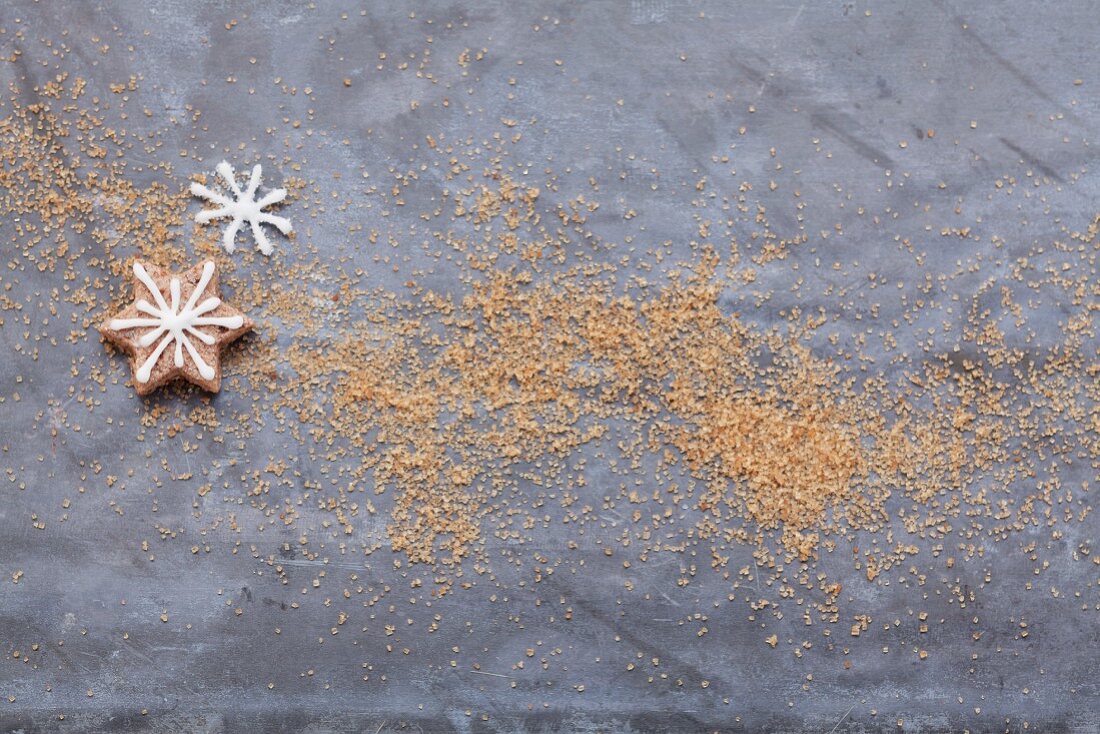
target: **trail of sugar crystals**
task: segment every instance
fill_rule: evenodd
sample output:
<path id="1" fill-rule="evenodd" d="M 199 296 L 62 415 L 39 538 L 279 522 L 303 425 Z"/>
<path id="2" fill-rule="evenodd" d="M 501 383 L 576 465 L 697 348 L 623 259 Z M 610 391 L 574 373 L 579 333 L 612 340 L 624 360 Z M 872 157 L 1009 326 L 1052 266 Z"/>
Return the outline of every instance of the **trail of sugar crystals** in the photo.
<path id="1" fill-rule="evenodd" d="M 115 354 L 74 346 L 99 344 L 91 325 L 127 297 L 125 274 L 133 257 L 175 266 L 195 255 L 216 260 L 237 298 L 262 327 L 225 365 L 229 388 L 256 397 L 256 409 L 228 412 L 183 388 L 131 405 L 143 442 L 91 461 L 89 485 L 127 488 L 126 462 L 157 462 L 147 451 L 185 434 L 237 446 L 262 429 L 280 432 L 321 472 L 309 480 L 284 459 L 237 456 L 227 473 L 222 466 L 163 467 L 197 498 L 221 497 L 225 511 L 200 511 L 186 534 L 196 553 L 245 524 L 293 527 L 303 502 L 325 508 L 333 523 L 299 539 L 299 552 L 312 559 L 317 544 L 339 544 L 344 564 L 382 551 L 427 569 L 431 594 L 461 593 L 472 573 L 503 561 L 489 550 L 503 544 L 519 554 L 538 528 L 551 528 L 563 551 L 595 536 L 636 569 L 664 552 L 699 557 L 737 586 L 769 579 L 770 605 L 791 605 L 794 584 L 818 591 L 815 611 L 824 621 L 839 622 L 840 582 L 814 570 L 822 555 L 844 548 L 868 583 L 913 557 L 928 540 L 949 569 L 1026 528 L 1057 528 L 1088 517 L 1090 479 L 1100 456 L 1100 387 L 1093 319 L 1099 298 L 1097 222 L 1006 267 L 954 306 L 968 315 L 955 347 L 936 354 L 901 354 L 888 366 L 861 357 L 859 345 L 830 337 L 832 325 L 851 311 L 843 304 L 787 313 L 784 328 L 759 328 L 750 319 L 758 273 L 785 266 L 785 251 L 807 246 L 804 236 L 778 237 L 748 191 L 718 194 L 729 222 L 753 222 L 765 236 L 744 243 L 715 223 L 683 235 L 697 244 L 670 270 L 670 247 L 622 248 L 618 266 L 587 254 L 607 247 L 585 223 L 599 202 L 517 180 L 498 154 L 439 139 L 420 151 L 426 164 L 452 170 L 436 211 L 422 213 L 431 234 L 430 253 L 463 270 L 464 293 L 440 293 L 411 279 L 400 294 L 372 287 L 370 272 L 352 271 L 298 239 L 294 257 L 274 258 L 261 269 L 219 250 L 217 232 L 185 225 L 190 170 L 178 164 L 128 162 L 146 144 L 118 132 L 107 104 L 89 101 L 83 80 L 66 79 L 35 90 L 35 103 L 12 96 L 0 122 L 0 209 L 9 252 L 0 288 L 6 294 L 34 272 L 49 294 L 47 311 L 1 294 L 3 327 L 17 372 L 31 373 L 37 360 L 72 360 L 72 377 L 54 434 L 96 437 L 104 394 L 126 390 L 127 370 Z M 1061 329 L 1035 359 L 1018 341 L 1028 330 L 1028 303 L 1055 303 L 1066 312 Z M 377 251 L 376 266 L 387 269 L 399 231 L 348 234 Z M 324 210 L 324 185 L 291 178 L 290 200 Z M 287 582 L 279 548 L 252 542 L 252 554 Z M 533 548 L 529 562 L 536 583 L 560 560 Z M 19 458 L 7 454 L 4 469 L 15 491 L 28 492 Z M 727 568 L 730 550 L 747 546 L 755 551 L 755 568 Z M 907 325 L 874 323 L 869 338 L 895 343 Z M 603 461 L 619 485 L 591 487 L 586 471 Z M 947 294 L 948 277 L 923 286 L 929 303 Z M 48 338 L 44 326 L 57 319 L 72 329 L 66 340 Z M 887 288 L 871 272 L 862 288 Z M 660 263 L 667 275 L 641 277 Z M 355 218 L 329 209 L 323 216 Z"/>

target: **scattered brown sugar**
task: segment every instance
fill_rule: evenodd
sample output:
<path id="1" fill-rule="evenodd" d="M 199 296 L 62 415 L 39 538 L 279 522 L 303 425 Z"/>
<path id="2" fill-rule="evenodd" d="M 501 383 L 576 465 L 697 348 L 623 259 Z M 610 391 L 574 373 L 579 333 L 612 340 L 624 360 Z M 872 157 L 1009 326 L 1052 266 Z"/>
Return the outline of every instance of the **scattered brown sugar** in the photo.
<path id="1" fill-rule="evenodd" d="M 155 528 L 163 542 L 184 538 L 191 557 L 216 552 L 220 536 L 289 585 L 285 557 L 327 565 L 329 554 L 344 556 L 352 572 L 338 598 L 374 608 L 400 584 L 421 599 L 462 592 L 503 564 L 527 565 L 532 586 L 552 589 L 554 572 L 586 572 L 571 553 L 586 542 L 640 576 L 653 559 L 674 556 L 682 589 L 710 569 L 729 584 L 729 601 L 746 602 L 754 623 L 782 619 L 793 608 L 807 623 L 826 622 L 838 638 L 872 638 L 872 614 L 840 612 L 852 602 L 822 556 L 843 550 L 847 584 L 887 584 L 906 574 L 927 582 L 911 558 L 949 570 L 942 586 L 961 607 L 974 599 L 956 568 L 1023 530 L 1050 533 L 1087 519 L 1090 481 L 1074 471 L 1100 462 L 1100 372 L 1092 343 L 1099 219 L 1026 257 L 995 262 L 1004 275 L 992 276 L 945 306 L 965 316 L 947 348 L 926 336 L 923 318 L 949 322 L 943 303 L 956 278 L 969 284 L 984 263 L 961 264 L 904 292 L 904 315 L 888 322 L 878 305 L 902 286 L 854 261 L 829 262 L 818 252 L 819 270 L 840 274 L 816 284 L 788 261 L 817 241 L 800 228 L 781 237 L 747 180 L 724 192 L 703 177 L 687 182 L 696 221 L 679 242 L 652 244 L 644 229 L 621 244 L 601 240 L 595 221 L 616 203 L 601 202 L 598 181 L 579 192 L 545 165 L 543 175 L 522 176 L 508 154 L 528 133 L 524 122 L 505 120 L 489 136 L 451 139 L 442 132 L 416 143 L 407 167 L 387 170 L 386 186 L 362 173 L 365 204 L 309 166 L 307 145 L 266 152 L 274 170 L 285 172 L 296 224 L 314 219 L 347 226 L 347 241 L 322 254 L 304 234 L 286 243 L 286 254 L 260 260 L 244 246 L 231 260 L 219 249 L 217 228 L 193 225 L 185 186 L 234 149 L 177 164 L 136 162 L 165 159 L 158 135 L 134 138 L 106 100 L 141 90 L 140 78 L 93 93 L 82 80 L 62 78 L 33 92 L 31 105 L 11 95 L 0 118 L 0 212 L 11 252 L 0 277 L 0 322 L 18 375 L 31 375 L 38 360 L 68 360 L 73 382 L 42 413 L 54 441 L 124 429 L 136 437 L 134 445 L 87 459 L 86 482 L 62 508 L 67 513 L 94 512 L 82 499 L 98 491 L 151 491 L 132 478 L 142 466 L 157 487 L 194 495 L 193 525 Z M 258 331 L 227 357 L 225 391 L 243 396 L 213 404 L 185 387 L 144 402 L 119 403 L 126 368 L 104 350 L 91 327 L 130 295 L 125 266 L 134 257 L 177 269 L 214 257 L 228 289 Z M 784 310 L 763 327 L 756 312 L 771 309 L 776 281 L 797 291 L 813 308 Z M 174 466 L 160 448 L 216 447 L 218 459 Z M 255 455 L 248 441 L 263 431 L 281 440 L 285 455 Z M 378 552 L 389 567 L 375 587 L 354 574 Z M 1029 326 L 1029 309 L 1056 303 L 1059 328 Z M 13 457 L 2 468 L 16 491 L 29 491 L 26 467 Z M 762 637 L 775 654 L 809 649 L 784 633 Z M 326 608 L 337 571 L 319 571 L 302 593 L 324 588 Z M 284 530 L 241 543 L 242 527 Z M 836 334 L 837 322 L 862 322 L 849 341 Z M 367 253 L 371 268 L 352 267 L 351 248 Z M 381 274 L 399 274 L 404 287 L 381 289 Z M 334 612 L 333 630 L 345 628 L 352 605 Z M 937 230 L 952 238 L 975 236 L 966 226 Z M 632 223 L 639 214 L 626 203 L 614 215 Z M 318 525 L 300 521 L 314 507 L 326 518 Z M 730 561 L 736 550 L 751 549 L 747 565 Z M 46 327 L 60 321 L 69 333 L 52 338 Z M 637 594 L 634 577 L 623 580 L 624 595 Z M 910 242 L 894 253 L 919 260 Z"/>
<path id="2" fill-rule="evenodd" d="M 250 285 L 252 306 L 280 324 L 229 364 L 260 390 L 278 389 L 273 406 L 307 445 L 342 447 L 312 456 L 322 461 L 351 461 L 347 487 L 325 501 L 346 534 L 354 536 L 357 517 L 377 512 L 369 497 L 392 491 L 388 543 L 411 560 L 452 566 L 484 543 L 486 531 L 501 538 L 520 537 L 515 525 L 521 482 L 560 487 L 566 518 L 582 485 L 568 473 L 569 458 L 581 445 L 603 445 L 611 435 L 633 435 L 616 446 L 624 461 L 637 466 L 646 455 L 657 457 L 657 476 L 686 478 L 685 489 L 672 488 L 668 498 L 695 517 L 694 538 L 760 543 L 771 530 L 779 548 L 804 561 L 816 556 L 821 537 L 890 526 L 886 502 L 899 489 L 928 510 L 924 521 L 902 514 L 908 532 L 932 533 L 967 506 L 994 513 L 993 490 L 972 494 L 967 489 L 979 471 L 1000 478 L 1006 490 L 1019 475 L 1024 443 L 1038 439 L 1034 410 L 1063 411 L 1046 385 L 1069 389 L 1084 366 L 1071 337 L 1040 373 L 1003 347 L 994 320 L 975 311 L 971 339 L 986 355 L 958 363 L 929 361 L 895 388 L 879 377 L 858 384 L 840 363 L 816 355 L 805 345 L 828 318 L 792 313 L 789 332 L 755 330 L 719 307 L 725 276 L 742 283 L 806 240 L 761 236 L 749 270 L 739 269 L 739 249 L 727 260 L 705 246 L 660 284 L 618 277 L 612 264 L 569 263 L 567 230 L 584 231 L 587 215 L 599 206 L 580 195 L 559 207 L 556 234 L 542 221 L 539 186 L 518 186 L 506 172 L 490 171 L 486 180 L 454 191 L 453 220 L 469 226 L 438 231 L 437 240 L 466 259 L 468 294 L 458 298 L 410 284 L 407 295 L 363 290 L 356 277 L 336 271 L 323 261 L 293 266 L 277 260 Z M 2 211 L 16 220 L 14 240 L 25 261 L 51 271 L 61 262 L 74 276 L 77 261 L 109 270 L 102 282 L 116 284 L 124 258 L 112 254 L 117 246 L 163 264 L 186 261 L 177 239 L 188 201 L 170 166 L 158 164 L 162 179 L 141 190 L 129 185 L 125 138 L 107 127 L 96 109 L 54 108 L 51 98 L 79 100 L 84 84 L 59 85 L 32 105 L 15 103 L 0 125 L 5 148 Z M 1035 500 L 1000 504 L 998 528 L 1030 522 Z M 1019 396 L 992 376 L 995 367 L 1028 385 L 1029 413 L 1013 412 Z M 69 297 L 91 321 L 103 308 L 86 286 Z M 101 253 L 71 251 L 66 233 L 90 231 Z M 897 548 L 865 562 L 869 580 L 907 552 Z M 216 232 L 195 227 L 196 249 L 205 256 L 218 255 Z M 280 328 L 292 333 L 289 345 L 276 352 L 273 337 Z M 442 140 L 429 149 L 455 160 L 455 146 Z M 1076 432 L 1074 441 L 1091 447 L 1091 432 Z M 759 207 L 753 220 L 767 229 L 767 217 Z M 663 545 L 642 542 L 642 556 Z M 288 184 L 302 197 L 304 181 Z"/>

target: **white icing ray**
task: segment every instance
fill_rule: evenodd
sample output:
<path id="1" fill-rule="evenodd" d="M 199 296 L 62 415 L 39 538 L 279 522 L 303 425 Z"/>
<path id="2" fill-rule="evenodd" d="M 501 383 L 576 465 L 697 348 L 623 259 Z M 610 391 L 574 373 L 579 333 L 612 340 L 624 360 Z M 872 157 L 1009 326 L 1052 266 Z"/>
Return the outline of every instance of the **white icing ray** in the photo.
<path id="1" fill-rule="evenodd" d="M 208 345 L 212 345 L 217 341 L 214 337 L 204 332 L 189 327 L 185 327 L 186 332 L 199 339 Z"/>
<path id="2" fill-rule="evenodd" d="M 148 346 L 158 339 L 162 333 L 166 332 L 166 327 L 160 325 L 155 330 L 148 332 L 139 339 L 139 345 L 143 347 Z"/>
<path id="3" fill-rule="evenodd" d="M 198 368 L 200 374 L 203 378 L 208 380 L 214 378 L 216 371 L 212 367 L 205 363 L 191 342 L 189 340 L 182 343 L 186 346 L 188 352 Z M 177 350 L 179 347 L 179 343 L 177 343 Z"/>
<path id="4" fill-rule="evenodd" d="M 151 377 L 151 371 L 165 349 L 172 341 L 172 335 L 168 334 L 164 338 L 146 361 L 141 366 L 136 374 L 137 380 L 142 383 L 147 383 Z"/>
<path id="5" fill-rule="evenodd" d="M 120 330 L 143 327 L 156 326 L 160 324 L 160 319 L 151 319 L 134 318 L 130 319 L 113 319 L 109 327 L 116 330 Z"/>
<path id="6" fill-rule="evenodd" d="M 198 327 L 214 326 L 230 329 L 240 328 L 244 323 L 243 316 L 204 316 L 220 306 L 222 302 L 217 296 L 210 296 L 196 306 L 213 277 L 215 266 L 213 262 L 204 263 L 199 281 L 185 303 L 180 307 L 181 287 L 179 278 L 170 279 L 170 306 L 154 281 L 140 263 L 135 262 L 133 269 L 138 280 L 146 286 L 158 306 L 153 306 L 143 299 L 136 302 L 136 309 L 154 318 L 111 319 L 108 326 L 114 330 L 151 328 L 136 340 L 141 347 L 146 347 L 161 339 L 156 348 L 134 374 L 138 382 L 145 383 L 149 381 L 153 369 L 166 349 L 174 344 L 173 364 L 178 368 L 183 367 L 185 350 L 204 379 L 213 379 L 217 371 L 203 360 L 191 340 L 192 336 L 209 345 L 217 343 L 214 337 Z"/>
<path id="7" fill-rule="evenodd" d="M 212 325 L 221 326 L 228 329 L 236 329 L 243 325 L 243 317 L 237 316 L 229 317 L 212 317 L 196 319 L 193 324 L 197 326 L 204 325 Z"/>
<path id="8" fill-rule="evenodd" d="M 192 183 L 190 189 L 192 194 L 215 204 L 218 208 L 201 211 L 196 216 L 196 221 L 201 224 L 220 219 L 231 219 L 223 233 L 223 246 L 229 254 L 234 252 L 236 236 L 244 222 L 248 223 L 259 250 L 266 255 L 270 255 L 274 247 L 263 231 L 263 224 L 272 225 L 285 235 L 293 231 L 291 222 L 283 217 L 264 212 L 265 208 L 283 201 L 288 194 L 284 188 L 273 189 L 257 201 L 256 194 L 262 181 L 262 167 L 258 164 L 253 167 L 246 188 L 242 191 L 237 183 L 232 166 L 225 160 L 216 165 L 216 171 L 234 197 L 230 198 L 201 184 Z"/>
<path id="9" fill-rule="evenodd" d="M 156 301 L 158 306 L 163 310 L 168 310 L 168 306 L 163 297 L 163 296 L 142 264 L 135 261 L 133 271 L 135 275 L 143 285 L 145 285 Z M 143 310 L 152 308 L 147 301 L 142 300 L 138 302 L 138 307 Z"/>

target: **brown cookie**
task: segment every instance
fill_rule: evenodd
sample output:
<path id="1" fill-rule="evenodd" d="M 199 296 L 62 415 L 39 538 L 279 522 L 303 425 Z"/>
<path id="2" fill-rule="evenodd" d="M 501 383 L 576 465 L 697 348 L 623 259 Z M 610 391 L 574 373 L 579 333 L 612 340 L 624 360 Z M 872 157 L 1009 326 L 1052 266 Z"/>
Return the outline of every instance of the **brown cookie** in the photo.
<path id="1" fill-rule="evenodd" d="M 138 395 L 145 395 L 179 376 L 211 392 L 219 392 L 221 377 L 220 355 L 223 348 L 254 327 L 253 322 L 236 309 L 222 302 L 218 295 L 218 278 L 214 262 L 202 263 L 179 275 L 134 261 L 134 302 L 98 327 L 102 335 L 129 355 L 135 388 Z"/>

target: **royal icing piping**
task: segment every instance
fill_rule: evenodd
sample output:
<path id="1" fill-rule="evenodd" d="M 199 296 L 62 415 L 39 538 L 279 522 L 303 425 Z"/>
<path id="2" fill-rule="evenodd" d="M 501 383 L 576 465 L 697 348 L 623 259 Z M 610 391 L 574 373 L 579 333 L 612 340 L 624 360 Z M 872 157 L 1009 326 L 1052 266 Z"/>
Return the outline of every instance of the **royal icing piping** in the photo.
<path id="1" fill-rule="evenodd" d="M 261 210 L 286 199 L 287 191 L 282 188 L 274 189 L 258 200 L 254 198 L 261 181 L 262 169 L 259 164 L 254 166 L 246 189 L 242 191 L 237 184 L 234 170 L 228 162 L 223 161 L 217 165 L 216 170 L 234 196 L 235 200 L 197 183 L 192 183 L 190 189 L 192 194 L 215 204 L 220 208 L 205 210 L 196 215 L 196 221 L 201 224 L 217 219 L 232 218 L 223 235 L 223 245 L 228 253 L 234 252 L 236 235 L 243 222 L 248 221 L 259 250 L 266 255 L 270 255 L 274 247 L 264 233 L 261 224 L 271 224 L 286 236 L 292 229 L 291 222 L 286 218 L 266 213 Z"/>
<path id="2" fill-rule="evenodd" d="M 187 351 L 204 379 L 212 379 L 217 371 L 204 362 L 191 341 L 190 336 L 194 336 L 207 345 L 215 344 L 215 338 L 196 327 L 217 326 L 229 329 L 240 328 L 244 322 L 243 316 L 215 317 L 203 316 L 222 304 L 219 298 L 212 296 L 196 306 L 196 301 L 202 296 L 214 273 L 214 262 L 206 262 L 203 267 L 201 278 L 185 304 L 180 308 L 181 287 L 179 278 L 173 276 L 170 281 L 171 307 L 166 301 L 156 284 L 142 265 L 136 261 L 132 269 L 139 281 L 146 286 L 156 302 L 156 307 L 144 299 L 137 300 L 135 307 L 153 318 L 112 319 L 108 325 L 114 330 L 151 327 L 137 340 L 140 347 L 147 347 L 163 336 L 156 348 L 136 372 L 136 379 L 142 383 L 148 382 L 153 368 L 167 347 L 175 342 L 174 364 L 178 369 L 184 365 L 183 350 Z"/>

